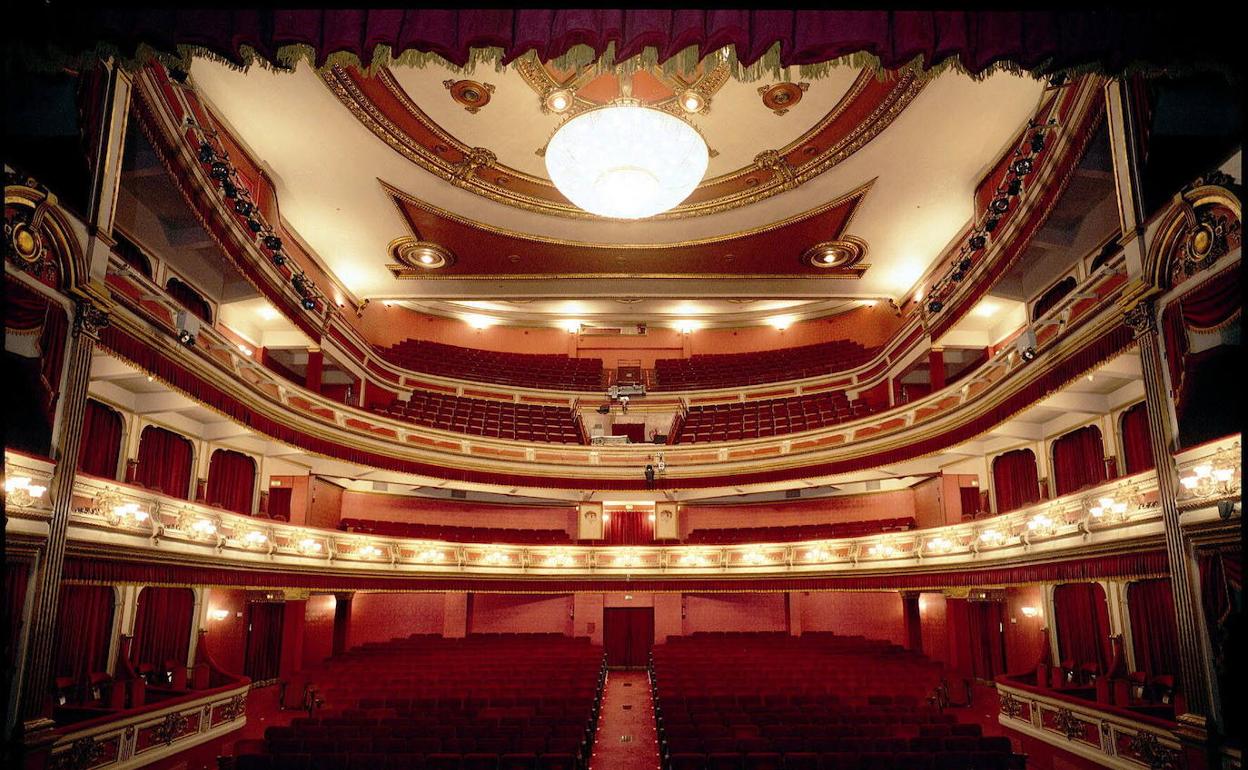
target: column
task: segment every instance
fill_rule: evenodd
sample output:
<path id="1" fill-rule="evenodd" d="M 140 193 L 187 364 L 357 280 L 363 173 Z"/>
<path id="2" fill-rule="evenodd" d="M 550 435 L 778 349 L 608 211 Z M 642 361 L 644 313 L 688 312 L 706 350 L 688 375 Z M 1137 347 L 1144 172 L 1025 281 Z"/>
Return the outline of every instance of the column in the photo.
<path id="1" fill-rule="evenodd" d="M 1140 354 L 1148 416 L 1150 444 L 1158 478 L 1158 500 L 1163 519 L 1166 550 L 1170 566 L 1170 579 L 1176 614 L 1180 659 L 1180 675 L 1185 703 L 1185 713 L 1179 714 L 1180 732 L 1194 740 L 1204 741 L 1208 735 L 1212 702 L 1212 680 L 1204 645 L 1205 630 L 1200 624 L 1199 600 L 1191 579 L 1192 565 L 1183 536 L 1177 501 L 1178 473 L 1173 454 L 1174 439 L 1173 428 L 1168 419 L 1169 411 L 1154 303 L 1151 299 L 1144 299 L 1127 310 L 1124 319 L 1134 330 Z"/>
<path id="2" fill-rule="evenodd" d="M 35 599 L 30 624 L 27 665 L 23 683 L 20 714 L 27 734 L 51 729 L 49 686 L 52 648 L 56 633 L 56 619 L 70 513 L 86 404 L 92 351 L 100 329 L 109 322 L 106 313 L 89 302 L 80 302 L 76 310 L 70 343 L 65 360 L 66 375 L 61 396 L 62 410 L 61 433 L 55 438 L 52 453 L 56 464 L 50 483 L 51 514 L 46 551 L 31 586 Z"/>
<path id="3" fill-rule="evenodd" d="M 931 391 L 935 392 L 945 387 L 946 383 L 943 351 L 943 347 L 933 346 L 929 352 L 929 359 L 930 381 Z"/>
<path id="4" fill-rule="evenodd" d="M 340 593 L 335 595 L 335 609 L 331 655 L 336 656 L 340 655 L 348 649 L 350 633 L 350 624 L 352 608 L 353 593 Z"/>
<path id="5" fill-rule="evenodd" d="M 305 387 L 310 390 L 317 393 L 321 393 L 324 360 L 323 353 L 319 347 L 310 347 L 308 350 L 308 357 L 305 374 Z"/>
<path id="6" fill-rule="evenodd" d="M 1141 155 L 1137 119 L 1129 93 L 1128 83 L 1124 80 L 1114 79 L 1105 84 L 1106 114 L 1116 186 L 1120 224 L 1128 274 L 1138 275 L 1142 272 L 1145 251 L 1143 201 L 1139 173 Z"/>

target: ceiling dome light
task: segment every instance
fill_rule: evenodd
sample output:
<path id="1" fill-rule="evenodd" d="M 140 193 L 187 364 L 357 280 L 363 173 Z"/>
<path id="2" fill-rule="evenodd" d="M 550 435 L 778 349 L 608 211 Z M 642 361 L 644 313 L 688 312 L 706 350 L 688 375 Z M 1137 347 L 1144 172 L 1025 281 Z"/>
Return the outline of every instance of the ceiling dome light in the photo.
<path id="1" fill-rule="evenodd" d="M 620 100 L 605 107 L 585 112 L 570 119 L 558 129 L 548 144 L 545 156 L 547 170 L 555 186 L 576 205 L 591 213 L 606 217 L 632 219 L 648 217 L 671 209 L 686 199 L 705 175 L 709 160 L 707 145 L 695 128 L 678 117 L 643 106 L 634 101 Z"/>
<path id="2" fill-rule="evenodd" d="M 571 106 L 573 101 L 571 93 L 566 90 L 561 89 L 551 92 L 546 99 L 546 107 L 551 111 L 557 113 L 561 113 L 567 110 Z"/>
<path id="3" fill-rule="evenodd" d="M 690 90 L 681 95 L 680 99 L 682 108 L 687 112 L 692 113 L 696 113 L 702 110 L 705 105 L 705 100 L 702 95 L 694 91 Z"/>

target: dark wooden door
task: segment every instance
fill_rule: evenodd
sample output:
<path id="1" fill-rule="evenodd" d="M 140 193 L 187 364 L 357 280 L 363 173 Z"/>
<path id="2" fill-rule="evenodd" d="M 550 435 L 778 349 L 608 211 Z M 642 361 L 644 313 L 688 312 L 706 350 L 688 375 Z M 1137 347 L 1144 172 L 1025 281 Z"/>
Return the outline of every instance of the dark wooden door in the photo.
<path id="1" fill-rule="evenodd" d="M 654 638 L 654 611 L 650 606 L 640 608 L 604 608 L 604 643 L 606 650 L 608 666 L 615 667 L 638 668 L 647 666 L 649 654 Z"/>

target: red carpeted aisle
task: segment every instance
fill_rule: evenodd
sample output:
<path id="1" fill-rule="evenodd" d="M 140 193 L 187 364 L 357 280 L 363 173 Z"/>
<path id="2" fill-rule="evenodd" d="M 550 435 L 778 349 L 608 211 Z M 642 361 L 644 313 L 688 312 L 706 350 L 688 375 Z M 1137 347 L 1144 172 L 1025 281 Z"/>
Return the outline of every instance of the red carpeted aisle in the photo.
<path id="1" fill-rule="evenodd" d="M 656 725 L 646 671 L 609 671 L 604 693 L 597 733 L 592 751 L 590 770 L 657 770 L 659 762 Z"/>

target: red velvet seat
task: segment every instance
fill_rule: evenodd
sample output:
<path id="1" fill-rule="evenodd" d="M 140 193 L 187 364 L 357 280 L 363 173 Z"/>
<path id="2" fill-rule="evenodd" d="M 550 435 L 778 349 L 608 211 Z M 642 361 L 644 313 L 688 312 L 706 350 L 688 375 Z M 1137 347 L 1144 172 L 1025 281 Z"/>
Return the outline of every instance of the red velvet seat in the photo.
<path id="1" fill-rule="evenodd" d="M 576 770 L 576 763 L 575 756 L 570 753 L 551 753 L 549 754 L 543 754 L 538 761 L 538 766 L 539 770 Z"/>
<path id="2" fill-rule="evenodd" d="M 499 770 L 535 770 L 537 763 L 537 754 L 530 752 L 518 752 L 504 754 L 500 756 L 498 766 Z"/>
<path id="3" fill-rule="evenodd" d="M 744 765 L 747 770 L 783 770 L 782 754 L 775 752 L 749 752 L 745 754 L 745 761 Z"/>

